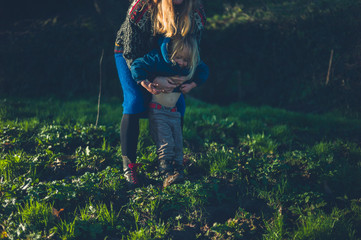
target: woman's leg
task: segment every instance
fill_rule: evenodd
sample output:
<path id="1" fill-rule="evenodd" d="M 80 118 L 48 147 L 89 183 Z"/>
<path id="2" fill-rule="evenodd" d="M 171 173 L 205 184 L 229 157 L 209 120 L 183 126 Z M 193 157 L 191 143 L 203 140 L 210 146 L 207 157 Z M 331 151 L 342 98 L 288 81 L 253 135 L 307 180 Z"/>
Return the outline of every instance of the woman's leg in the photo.
<path id="1" fill-rule="evenodd" d="M 137 173 L 137 169 L 140 164 L 136 164 L 136 154 L 138 141 L 139 131 L 139 124 L 140 114 L 124 114 L 121 121 L 120 134 L 121 146 L 123 165 L 123 170 L 125 179 L 132 185 L 136 185 L 139 183 Z"/>
<path id="2" fill-rule="evenodd" d="M 146 100 L 145 99 L 144 91 L 142 87 L 137 84 L 132 78 L 131 73 L 125 60 L 121 54 L 115 54 L 115 60 L 119 78 L 123 92 L 123 114 L 136 114 L 140 113 L 145 112 L 147 108 L 144 104 Z"/>
<path id="3" fill-rule="evenodd" d="M 138 184 L 137 174 L 136 155 L 138 141 L 139 131 L 139 119 L 142 113 L 144 113 L 146 109 L 144 106 L 145 97 L 141 87 L 137 85 L 135 81 L 132 79 L 130 71 L 122 55 L 123 54 L 115 54 L 115 59 L 118 72 L 119 79 L 122 87 L 124 99 L 123 104 L 123 116 L 121 122 L 120 135 L 121 141 L 121 145 L 123 164 L 124 175 L 127 181 L 133 184 Z"/>
<path id="4" fill-rule="evenodd" d="M 136 159 L 136 154 L 138 141 L 139 131 L 139 114 L 123 114 L 121 122 L 120 133 L 121 148 L 122 154 L 123 156 L 127 156 L 130 161 L 127 165 L 130 163 L 135 163 Z"/>

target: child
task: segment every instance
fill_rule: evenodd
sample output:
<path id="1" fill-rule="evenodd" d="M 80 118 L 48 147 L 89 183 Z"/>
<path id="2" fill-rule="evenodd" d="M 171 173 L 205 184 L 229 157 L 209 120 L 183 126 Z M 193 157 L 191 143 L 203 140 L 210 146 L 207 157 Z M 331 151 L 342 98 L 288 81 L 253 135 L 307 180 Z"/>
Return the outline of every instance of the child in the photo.
<path id="1" fill-rule="evenodd" d="M 139 83 L 143 81 L 147 82 L 154 76 L 185 76 L 185 82 L 177 87 L 172 93 L 161 93 L 156 95 L 152 95 L 152 100 L 149 106 L 149 121 L 151 135 L 156 144 L 159 163 L 159 171 L 164 178 L 163 187 L 166 187 L 174 183 L 179 182 L 184 180 L 183 171 L 183 144 L 181 122 L 181 115 L 177 110 L 175 106 L 181 94 L 180 89 L 184 92 L 188 92 L 194 87 L 202 83 L 208 78 L 209 70 L 207 66 L 200 60 L 198 46 L 196 39 L 188 37 L 175 37 L 173 38 L 161 38 L 160 45 L 160 49 L 155 49 L 141 58 L 136 59 L 132 64 L 131 71 L 133 79 Z M 191 81 L 192 77 L 196 81 Z"/>

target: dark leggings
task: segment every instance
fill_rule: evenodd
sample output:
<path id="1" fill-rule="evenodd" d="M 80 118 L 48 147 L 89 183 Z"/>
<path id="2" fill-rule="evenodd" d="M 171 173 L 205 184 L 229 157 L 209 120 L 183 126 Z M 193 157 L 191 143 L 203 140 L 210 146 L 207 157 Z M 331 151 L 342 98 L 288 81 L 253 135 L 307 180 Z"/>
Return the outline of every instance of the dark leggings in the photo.
<path id="1" fill-rule="evenodd" d="M 121 119 L 120 135 L 121 147 L 122 155 L 128 157 L 132 163 L 135 163 L 136 159 L 136 154 L 138 142 L 139 132 L 139 120 L 142 115 L 142 113 L 138 114 L 123 114 L 122 121 Z M 183 130 L 183 127 L 184 117 L 182 115 L 181 120 L 181 126 Z"/>
<path id="2" fill-rule="evenodd" d="M 121 119 L 120 135 L 121 147 L 122 155 L 128 157 L 132 163 L 135 163 L 136 159 L 136 154 L 138 141 L 139 131 L 139 124 L 140 114 L 123 114 L 122 121 Z"/>

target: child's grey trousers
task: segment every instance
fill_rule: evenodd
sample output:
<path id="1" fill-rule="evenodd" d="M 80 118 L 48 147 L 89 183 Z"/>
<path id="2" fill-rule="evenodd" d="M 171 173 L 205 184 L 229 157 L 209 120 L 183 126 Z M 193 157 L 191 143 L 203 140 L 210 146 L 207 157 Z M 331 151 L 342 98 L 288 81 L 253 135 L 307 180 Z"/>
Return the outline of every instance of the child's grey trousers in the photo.
<path id="1" fill-rule="evenodd" d="M 181 116 L 179 112 L 175 111 L 175 108 L 168 108 L 156 103 L 151 103 L 154 108 L 149 108 L 149 120 L 150 132 L 152 137 L 156 144 L 159 163 L 159 172 L 162 174 L 172 172 L 175 170 L 181 171 L 183 167 L 183 143 L 181 123 Z"/>

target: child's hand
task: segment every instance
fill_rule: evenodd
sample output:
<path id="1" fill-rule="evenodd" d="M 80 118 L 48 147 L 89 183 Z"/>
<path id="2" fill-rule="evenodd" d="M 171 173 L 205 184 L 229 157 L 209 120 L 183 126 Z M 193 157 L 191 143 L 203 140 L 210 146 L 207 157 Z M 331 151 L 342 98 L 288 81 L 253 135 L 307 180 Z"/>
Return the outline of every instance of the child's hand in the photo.
<path id="1" fill-rule="evenodd" d="M 173 91 L 177 86 L 172 81 L 169 77 L 163 77 L 159 76 L 155 78 L 153 82 L 154 83 L 156 84 L 156 87 L 159 91 L 159 93 L 169 93 Z"/>
<path id="2" fill-rule="evenodd" d="M 173 76 L 169 78 L 173 81 L 172 82 L 177 86 L 180 86 L 182 84 L 186 81 L 187 81 L 186 77 L 184 76 Z"/>
<path id="3" fill-rule="evenodd" d="M 197 84 L 193 82 L 192 82 L 188 84 L 182 84 L 180 88 L 180 89 L 183 94 L 187 94 L 188 93 L 194 88 L 198 85 Z"/>

